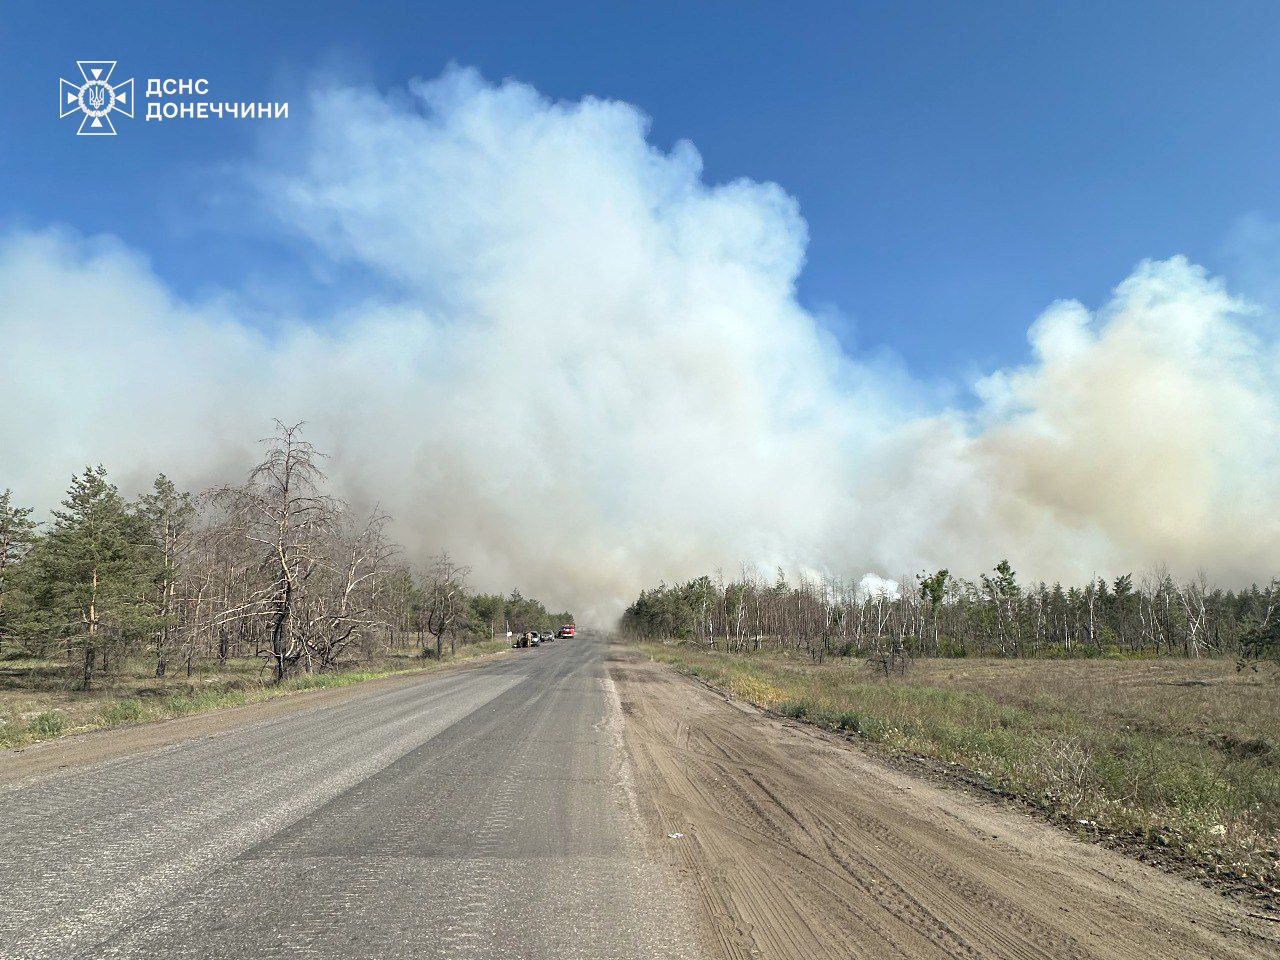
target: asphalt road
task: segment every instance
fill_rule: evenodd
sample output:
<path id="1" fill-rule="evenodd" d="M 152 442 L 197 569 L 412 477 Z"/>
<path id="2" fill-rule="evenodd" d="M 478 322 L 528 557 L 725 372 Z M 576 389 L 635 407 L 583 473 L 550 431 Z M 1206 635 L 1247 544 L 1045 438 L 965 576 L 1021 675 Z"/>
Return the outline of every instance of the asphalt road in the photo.
<path id="1" fill-rule="evenodd" d="M 646 832 L 636 814 L 623 755 L 619 701 L 605 670 L 603 641 L 581 636 L 463 670 L 189 741 L 0 789 L 0 958 L 249 958 L 624 958 L 697 956 L 692 929 L 669 872 L 645 854 Z"/>

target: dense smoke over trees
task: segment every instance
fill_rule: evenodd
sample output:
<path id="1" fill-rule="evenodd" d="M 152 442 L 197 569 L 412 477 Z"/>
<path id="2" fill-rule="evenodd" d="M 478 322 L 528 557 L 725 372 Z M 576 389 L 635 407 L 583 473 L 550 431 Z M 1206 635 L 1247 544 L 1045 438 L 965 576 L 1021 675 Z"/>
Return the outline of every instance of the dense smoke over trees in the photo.
<path id="1" fill-rule="evenodd" d="M 13 504 L 10 491 L 0 492 L 0 655 L 64 656 L 74 685 L 90 690 L 98 674 L 124 659 L 146 654 L 160 678 L 176 663 L 190 671 L 199 660 L 262 656 L 277 681 L 300 671 L 326 671 L 412 644 L 422 657 L 441 656 L 446 638 L 450 646 L 504 634 L 506 630 L 547 629 L 573 619 L 569 612 L 553 613 L 514 590 L 510 597 L 470 594 L 467 568 L 442 554 L 421 570 L 406 563 L 385 531 L 390 518 L 377 509 L 363 515 L 327 492 L 323 455 L 301 436 L 300 427 L 280 424 L 277 435 L 264 441 L 266 455 L 241 486 L 221 486 L 194 497 L 159 475 L 150 492 L 131 502 L 122 496 L 102 466 L 89 467 L 73 479 L 63 503 L 46 526 L 35 523 L 32 508 Z"/>
<path id="2" fill-rule="evenodd" d="M 979 352 L 1022 359 L 952 377 L 858 346 L 890 318 L 860 315 L 858 335 L 842 349 L 844 322 L 826 323 L 800 297 L 809 231 L 785 184 L 710 180 L 695 146 L 655 144 L 644 112 L 618 100 L 556 101 L 517 81 L 489 82 L 472 70 L 454 68 L 391 93 L 350 85 L 317 90 L 296 148 L 246 163 L 253 221 L 316 263 L 262 303 L 248 281 L 197 296 L 150 263 L 148 248 L 65 230 L 0 229 L 0 471 L 23 503 L 54 503 L 65 465 L 105 459 L 132 490 L 162 470 L 191 489 L 240 478 L 259 457 L 240 429 L 266 409 L 309 422 L 309 438 L 326 449 L 332 490 L 363 509 L 380 501 L 415 563 L 443 550 L 465 560 L 482 584 L 514 584 L 602 620 L 615 617 L 659 569 L 683 580 L 746 558 L 798 570 L 903 572 L 945 567 L 969 577 L 1006 554 L 1025 575 L 1072 584 L 1165 562 L 1179 580 L 1203 569 L 1234 589 L 1273 575 L 1280 530 L 1280 327 L 1274 312 L 1181 255 L 1138 263 L 1097 301 L 1052 300 L 1027 321 L 1025 352 L 1001 338 Z"/>
<path id="3" fill-rule="evenodd" d="M 622 616 L 623 630 L 640 636 L 692 640 L 731 651 L 758 649 L 764 645 L 789 647 L 819 660 L 828 655 L 863 655 L 898 649 L 910 653 L 947 656 L 994 655 L 1015 657 L 1048 655 L 1171 654 L 1190 657 L 1237 653 L 1249 658 L 1275 655 L 1280 624 L 1280 578 L 1267 586 L 1234 591 L 1213 587 L 1203 578 L 1180 582 L 1162 569 L 1066 587 L 1059 583 L 1021 583 L 1007 560 L 974 582 L 953 576 L 947 569 L 917 575 L 913 589 L 866 588 L 865 582 L 803 578 L 790 582 L 781 571 L 773 584 L 748 575 L 730 582 L 705 576 L 674 586 L 663 585 L 644 591 Z"/>

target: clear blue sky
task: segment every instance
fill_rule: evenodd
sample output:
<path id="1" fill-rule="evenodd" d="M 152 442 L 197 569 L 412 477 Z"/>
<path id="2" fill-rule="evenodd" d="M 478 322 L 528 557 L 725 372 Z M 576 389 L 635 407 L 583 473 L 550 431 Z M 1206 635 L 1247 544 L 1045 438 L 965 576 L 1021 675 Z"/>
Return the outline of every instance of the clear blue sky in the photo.
<path id="1" fill-rule="evenodd" d="M 689 138 L 703 154 L 708 179 L 774 179 L 799 199 L 812 238 L 800 295 L 808 306 L 838 309 L 837 334 L 861 349 L 890 346 L 922 377 L 941 376 L 1009 362 L 1026 354 L 1025 327 L 1052 299 L 1072 296 L 1096 305 L 1139 259 L 1182 253 L 1215 269 L 1229 269 L 1223 241 L 1242 214 L 1280 218 L 1279 4 L 1273 2 L 1009 3 L 643 4 L 581 3 L 296 3 L 138 4 L 114 3 L 4 5 L 0 18 L 4 104 L 0 130 L 0 223 L 114 232 L 149 254 L 158 272 L 182 294 L 290 277 L 298 257 L 239 207 L 227 168 L 255 156 L 259 125 L 227 122 L 165 125 L 124 120 L 115 140 L 80 139 L 53 111 L 58 76 L 75 76 L 75 59 L 117 58 L 122 76 L 204 76 L 218 98 L 288 99 L 299 111 L 318 72 L 394 88 L 414 76 L 436 76 L 449 61 L 477 67 L 489 78 L 516 77 L 562 99 L 591 94 L 631 101 L 652 115 L 658 145 Z"/>

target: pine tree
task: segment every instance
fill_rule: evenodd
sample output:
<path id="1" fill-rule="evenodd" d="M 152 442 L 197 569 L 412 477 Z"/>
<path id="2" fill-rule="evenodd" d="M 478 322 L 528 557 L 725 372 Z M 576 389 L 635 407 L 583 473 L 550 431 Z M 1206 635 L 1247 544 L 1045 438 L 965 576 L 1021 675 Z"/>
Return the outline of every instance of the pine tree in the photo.
<path id="1" fill-rule="evenodd" d="M 12 636 L 16 615 L 9 600 L 14 588 L 16 567 L 28 552 L 36 540 L 36 523 L 31 518 L 32 508 L 13 506 L 11 490 L 5 489 L 0 495 L 0 655 L 4 652 L 7 640 Z"/>
<path id="2" fill-rule="evenodd" d="M 153 628 L 157 617 L 149 594 L 155 579 L 155 565 L 142 518 L 130 510 L 100 464 L 73 478 L 61 510 L 54 510 L 52 528 L 30 555 L 23 579 L 33 599 L 31 627 L 65 642 L 70 667 L 78 676 L 79 689 L 90 690 L 99 656 L 106 666 L 110 649 Z"/>
<path id="3" fill-rule="evenodd" d="M 1259 661 L 1270 660 L 1280 661 L 1280 612 L 1275 603 L 1268 603 L 1264 617 L 1244 630 L 1241 637 L 1241 653 L 1239 662 L 1240 668 L 1250 663 L 1256 671 Z M 1270 592 L 1273 596 L 1280 586 L 1280 578 L 1272 581 Z"/>
<path id="4" fill-rule="evenodd" d="M 182 553 L 189 540 L 195 519 L 196 509 L 188 493 L 180 492 L 163 473 L 154 480 L 152 492 L 139 499 L 138 514 L 146 532 L 155 579 L 151 586 L 157 621 L 155 636 L 155 677 L 165 677 L 172 644 L 172 635 L 176 612 L 176 591 L 182 563 Z"/>

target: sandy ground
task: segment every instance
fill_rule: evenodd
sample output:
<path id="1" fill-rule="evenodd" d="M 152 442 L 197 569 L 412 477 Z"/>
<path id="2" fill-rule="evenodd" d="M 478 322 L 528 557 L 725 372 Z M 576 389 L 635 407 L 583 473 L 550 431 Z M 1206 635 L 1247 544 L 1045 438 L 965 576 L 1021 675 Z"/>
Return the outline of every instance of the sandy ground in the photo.
<path id="1" fill-rule="evenodd" d="M 778 720 L 619 647 L 610 664 L 626 718 L 625 735 L 643 814 L 653 821 L 656 835 L 682 834 L 655 849 L 696 888 L 715 952 L 725 958 L 1115 958 L 1119 960 L 1280 957 L 1280 926 L 1211 891 L 1065 833 L 1003 805 L 902 773 L 818 729 Z"/>

